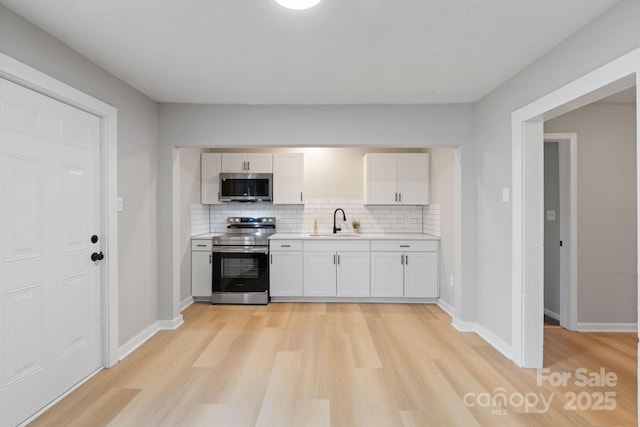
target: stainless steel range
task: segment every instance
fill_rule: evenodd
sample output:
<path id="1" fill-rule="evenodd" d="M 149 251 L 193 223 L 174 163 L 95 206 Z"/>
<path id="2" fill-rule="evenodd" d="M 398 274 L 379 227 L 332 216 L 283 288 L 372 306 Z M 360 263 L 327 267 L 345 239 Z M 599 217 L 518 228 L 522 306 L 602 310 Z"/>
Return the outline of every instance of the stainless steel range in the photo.
<path id="1" fill-rule="evenodd" d="M 269 286 L 268 237 L 275 233 L 276 223 L 276 217 L 227 217 L 227 233 L 213 238 L 213 285 L 212 304 L 267 304 L 269 300 Z"/>

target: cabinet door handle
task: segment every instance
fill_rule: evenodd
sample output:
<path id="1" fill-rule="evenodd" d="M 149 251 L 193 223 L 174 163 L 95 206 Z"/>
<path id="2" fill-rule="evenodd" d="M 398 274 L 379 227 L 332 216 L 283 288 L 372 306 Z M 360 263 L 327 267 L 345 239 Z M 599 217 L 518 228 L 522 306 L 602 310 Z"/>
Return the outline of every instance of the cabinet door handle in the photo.
<path id="1" fill-rule="evenodd" d="M 400 245 L 401 248 L 409 248 L 412 246 L 408 245 Z"/>
<path id="2" fill-rule="evenodd" d="M 408 255 L 405 255 L 405 265 L 408 265 Z"/>
<path id="3" fill-rule="evenodd" d="M 247 171 L 250 171 L 250 161 L 247 161 Z"/>
<path id="4" fill-rule="evenodd" d="M 212 256 L 210 253 L 209 258 L 209 264 L 212 264 Z"/>
<path id="5" fill-rule="evenodd" d="M 401 195 L 402 197 L 401 193 L 398 193 L 398 201 L 401 202 L 402 202 L 402 198 Z"/>
<path id="6" fill-rule="evenodd" d="M 340 262 L 340 255 L 337 255 L 337 263 L 339 266 Z"/>
<path id="7" fill-rule="evenodd" d="M 336 256 L 334 253 L 333 258 L 333 262 L 335 266 L 336 263 Z"/>
<path id="8" fill-rule="evenodd" d="M 304 193 L 300 192 L 300 201 L 303 202 L 303 194 Z"/>
<path id="9" fill-rule="evenodd" d="M 395 202 L 399 201 L 398 200 L 398 194 L 396 191 L 395 196 Z"/>
<path id="10" fill-rule="evenodd" d="M 288 244 L 286 245 L 282 244 L 281 247 L 284 248 L 288 248 L 292 246 Z"/>
<path id="11" fill-rule="evenodd" d="M 195 246 L 200 247 L 206 247 L 206 244 L 198 244 Z"/>
<path id="12" fill-rule="evenodd" d="M 405 255 L 401 254 L 401 264 L 404 265 L 404 256 Z"/>

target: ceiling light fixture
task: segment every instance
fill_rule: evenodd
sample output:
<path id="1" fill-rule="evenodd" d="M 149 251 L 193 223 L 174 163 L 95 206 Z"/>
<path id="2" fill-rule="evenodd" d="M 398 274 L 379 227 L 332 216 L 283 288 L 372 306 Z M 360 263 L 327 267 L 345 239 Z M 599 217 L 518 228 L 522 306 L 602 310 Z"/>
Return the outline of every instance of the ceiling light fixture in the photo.
<path id="1" fill-rule="evenodd" d="M 286 8 L 296 10 L 303 10 L 311 8 L 317 5 L 322 0 L 275 0 L 278 4 Z"/>

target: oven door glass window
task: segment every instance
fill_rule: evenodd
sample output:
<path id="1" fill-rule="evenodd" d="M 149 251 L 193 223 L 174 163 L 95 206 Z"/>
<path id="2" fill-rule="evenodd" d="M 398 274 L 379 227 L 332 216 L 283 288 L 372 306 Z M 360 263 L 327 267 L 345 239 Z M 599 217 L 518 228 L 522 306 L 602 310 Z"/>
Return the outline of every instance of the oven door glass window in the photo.
<path id="1" fill-rule="evenodd" d="M 269 272 L 268 255 L 261 253 L 214 253 L 213 286 L 213 292 L 263 292 L 268 290 L 269 286 Z"/>
<path id="2" fill-rule="evenodd" d="M 223 258 L 221 261 L 221 279 L 255 279 L 259 278 L 259 260 L 255 258 Z"/>

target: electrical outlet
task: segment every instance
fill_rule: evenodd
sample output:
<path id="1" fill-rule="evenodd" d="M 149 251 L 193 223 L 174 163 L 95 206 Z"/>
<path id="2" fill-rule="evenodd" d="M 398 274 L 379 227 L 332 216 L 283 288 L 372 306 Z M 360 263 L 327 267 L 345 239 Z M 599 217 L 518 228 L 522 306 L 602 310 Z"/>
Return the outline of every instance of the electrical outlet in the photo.
<path id="1" fill-rule="evenodd" d="M 122 197 L 118 197 L 117 200 L 117 212 L 123 212 L 123 199 Z"/>

